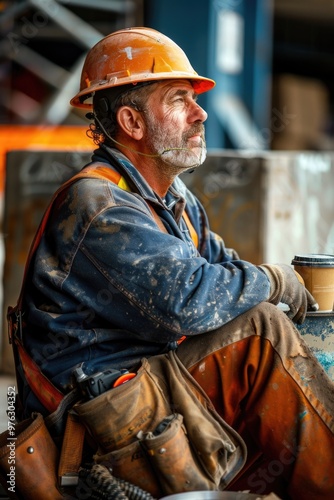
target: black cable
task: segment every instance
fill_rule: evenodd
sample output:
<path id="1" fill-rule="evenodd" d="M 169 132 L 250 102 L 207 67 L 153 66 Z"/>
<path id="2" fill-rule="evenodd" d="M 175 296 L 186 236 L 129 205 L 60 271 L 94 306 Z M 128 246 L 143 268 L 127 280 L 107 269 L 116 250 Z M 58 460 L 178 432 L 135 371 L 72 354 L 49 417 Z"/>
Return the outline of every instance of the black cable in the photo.
<path id="1" fill-rule="evenodd" d="M 79 475 L 79 480 L 78 493 L 80 488 L 80 490 L 85 491 L 85 498 L 92 500 L 155 500 L 151 495 L 151 494 L 128 482 L 119 478 L 113 476 L 111 471 L 106 466 L 99 464 L 93 464 L 91 468 L 81 468 Z M 88 497 L 87 494 L 91 495 Z"/>

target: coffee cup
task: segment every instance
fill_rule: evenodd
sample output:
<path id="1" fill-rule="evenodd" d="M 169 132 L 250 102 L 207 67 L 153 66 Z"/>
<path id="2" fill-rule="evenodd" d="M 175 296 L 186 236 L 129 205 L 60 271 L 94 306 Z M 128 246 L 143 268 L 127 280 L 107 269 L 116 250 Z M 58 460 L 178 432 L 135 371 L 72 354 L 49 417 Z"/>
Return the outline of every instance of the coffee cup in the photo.
<path id="1" fill-rule="evenodd" d="M 319 306 L 319 311 L 324 312 L 329 312 L 333 311 L 334 301 L 334 255 L 322 254 L 300 254 L 295 256 L 292 262 L 295 271 L 303 278 L 305 286 L 309 291 L 317 302 Z"/>

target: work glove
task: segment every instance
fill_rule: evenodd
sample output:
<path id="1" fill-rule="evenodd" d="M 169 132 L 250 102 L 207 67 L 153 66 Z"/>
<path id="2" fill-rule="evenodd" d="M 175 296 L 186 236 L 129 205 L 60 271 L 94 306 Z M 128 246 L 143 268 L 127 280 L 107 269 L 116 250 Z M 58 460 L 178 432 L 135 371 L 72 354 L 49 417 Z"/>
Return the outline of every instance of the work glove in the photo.
<path id="1" fill-rule="evenodd" d="M 288 317 L 296 323 L 300 324 L 304 322 L 308 310 L 316 311 L 319 307 L 315 299 L 305 287 L 302 278 L 289 265 L 281 264 L 275 265 L 263 264 L 259 266 L 266 274 L 270 282 L 270 295 L 267 301 L 276 305 L 281 302 L 289 306 Z"/>

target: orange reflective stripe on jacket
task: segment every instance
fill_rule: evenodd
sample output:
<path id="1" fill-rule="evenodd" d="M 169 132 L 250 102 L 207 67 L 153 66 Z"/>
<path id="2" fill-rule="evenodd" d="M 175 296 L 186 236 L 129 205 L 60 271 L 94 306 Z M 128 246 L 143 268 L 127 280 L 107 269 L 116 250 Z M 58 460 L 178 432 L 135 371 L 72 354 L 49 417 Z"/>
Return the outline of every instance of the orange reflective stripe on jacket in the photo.
<path id="1" fill-rule="evenodd" d="M 76 178 L 85 177 L 89 174 L 89 177 L 104 178 L 108 179 L 122 189 L 131 192 L 131 190 L 125 178 L 123 177 L 117 172 L 107 167 L 91 165 L 87 167 L 81 172 L 80 172 L 75 176 Z M 190 234 L 192 240 L 196 248 L 198 248 L 199 239 L 195 229 L 190 220 L 188 215 L 185 210 L 182 215 Z M 150 203 L 149 207 L 154 217 L 160 228 L 160 229 L 164 230 L 163 224 L 157 221 L 157 215 Z"/>
<path id="2" fill-rule="evenodd" d="M 199 241 L 198 236 L 195 229 L 190 221 L 189 217 L 185 210 L 184 209 L 183 216 L 189 231 L 191 237 L 193 241 L 196 248 L 198 248 Z"/>

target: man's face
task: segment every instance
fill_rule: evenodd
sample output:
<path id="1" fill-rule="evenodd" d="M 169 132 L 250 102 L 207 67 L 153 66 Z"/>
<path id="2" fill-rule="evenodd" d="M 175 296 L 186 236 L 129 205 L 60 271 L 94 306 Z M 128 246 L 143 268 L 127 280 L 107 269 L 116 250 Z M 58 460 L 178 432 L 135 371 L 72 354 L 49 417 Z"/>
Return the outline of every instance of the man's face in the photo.
<path id="1" fill-rule="evenodd" d="M 197 96 L 191 84 L 186 80 L 175 80 L 160 83 L 150 96 L 147 102 L 145 117 L 147 146 L 152 153 L 159 153 L 160 161 L 176 174 L 186 170 L 194 168 L 202 164 L 206 157 L 206 148 L 203 122 L 207 119 L 207 114 L 197 103 Z"/>

